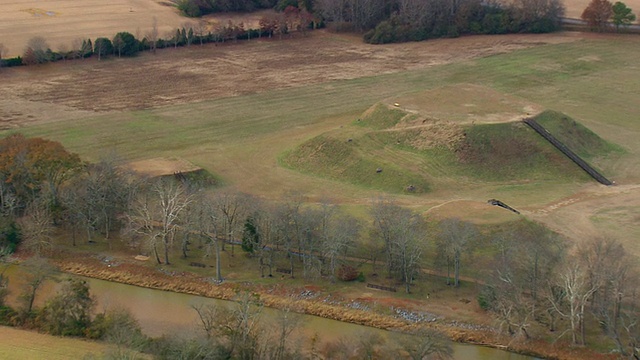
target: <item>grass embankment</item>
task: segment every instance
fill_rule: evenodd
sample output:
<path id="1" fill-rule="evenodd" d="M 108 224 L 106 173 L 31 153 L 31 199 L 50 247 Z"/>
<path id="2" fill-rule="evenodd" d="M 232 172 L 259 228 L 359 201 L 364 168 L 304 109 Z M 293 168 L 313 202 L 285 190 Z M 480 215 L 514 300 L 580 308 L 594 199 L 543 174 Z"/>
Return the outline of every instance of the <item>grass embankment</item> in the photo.
<path id="1" fill-rule="evenodd" d="M 384 98 L 397 98 L 462 83 L 480 87 L 476 94 L 496 94 L 494 105 L 500 102 L 499 94 L 509 94 L 510 98 L 524 99 L 543 108 L 556 109 L 578 119 L 605 139 L 630 149 L 630 155 L 613 161 L 593 163 L 619 183 L 631 178 L 640 178 L 638 159 L 632 155 L 640 153 L 637 137 L 640 127 L 632 120 L 640 116 L 634 95 L 640 91 L 637 73 L 631 65 L 640 55 L 635 39 L 621 37 L 614 39 L 578 41 L 574 43 L 548 45 L 457 63 L 368 77 L 363 77 L 234 97 L 139 111 L 124 111 L 41 125 L 22 129 L 27 135 L 42 136 L 59 141 L 88 160 L 95 160 L 108 149 L 114 149 L 127 160 L 166 156 L 180 156 L 222 177 L 225 183 L 261 196 L 276 197 L 290 189 L 320 197 L 330 187 L 332 196 L 344 201 L 373 197 L 381 189 L 398 194 L 403 192 L 409 181 L 403 178 L 395 184 L 378 185 L 365 181 L 359 186 L 347 185 L 359 182 L 335 181 L 335 174 L 310 177 L 308 172 L 287 171 L 277 166 L 277 157 L 288 149 L 293 149 L 306 140 L 340 127 L 346 127 L 368 107 Z M 546 204 L 571 194 L 577 187 L 555 182 L 531 182 L 507 189 L 492 182 L 488 188 L 464 176 L 449 178 L 438 173 L 451 164 L 450 154 L 433 151 L 428 160 L 403 154 L 416 167 L 423 167 L 429 192 L 449 196 L 449 189 L 455 188 L 458 196 L 470 198 L 489 192 L 518 199 L 521 206 Z M 439 109 L 439 104 L 432 101 L 429 105 L 436 113 Z M 469 111 L 478 111 L 481 104 L 474 104 Z M 474 100 L 472 88 L 468 93 L 469 102 Z M 260 46 L 279 46 L 275 42 Z M 436 183 L 431 177 L 441 178 Z"/>
<path id="2" fill-rule="evenodd" d="M 185 272 L 169 275 L 145 266 L 129 263 L 123 263 L 114 267 L 109 267 L 105 264 L 89 257 L 60 258 L 57 263 L 62 271 L 74 274 L 149 288 L 197 295 L 228 300 L 234 298 L 238 293 L 247 291 L 258 295 L 264 305 L 273 308 L 289 308 L 297 312 L 376 328 L 400 331 L 408 331 L 423 326 L 431 327 L 443 332 L 450 338 L 457 342 L 483 345 L 535 356 L 557 359 L 575 360 L 588 358 L 593 359 L 607 359 L 611 357 L 590 352 L 588 349 L 569 349 L 560 344 L 551 345 L 534 342 L 520 343 L 514 344 L 511 340 L 485 330 L 475 330 L 470 327 L 451 325 L 437 322 L 416 324 L 407 322 L 386 314 L 382 314 L 372 311 L 355 309 L 339 304 L 324 303 L 321 298 L 309 299 L 298 299 L 290 297 L 288 293 L 280 294 L 270 291 L 268 287 L 252 285 L 248 283 L 225 283 L 221 285 L 215 285 L 191 273 Z"/>
<path id="3" fill-rule="evenodd" d="M 559 151 L 523 123 L 519 121 L 511 122 L 470 124 L 436 121 L 422 114 L 416 114 L 378 104 L 366 112 L 355 122 L 347 127 L 331 131 L 308 140 L 284 156 L 282 162 L 288 166 L 305 173 L 378 189 L 393 193 L 404 192 L 420 193 L 429 191 L 430 183 L 441 184 L 452 179 L 459 183 L 471 182 L 526 183 L 540 181 L 556 183 L 587 182 L 591 179 Z M 562 113 L 547 111 L 535 117 L 562 141 L 579 154 L 588 159 L 603 158 L 612 153 L 619 153 L 619 148 L 603 140 L 594 133 Z M 374 172 L 377 167 L 382 172 Z"/>
<path id="4" fill-rule="evenodd" d="M 544 127 L 555 137 L 567 146 L 578 155 L 586 160 L 597 160 L 604 157 L 605 158 L 609 155 L 619 155 L 624 153 L 624 149 L 619 146 L 606 141 L 589 129 L 580 123 L 564 114 L 554 111 L 545 111 L 535 117 L 535 120 Z"/>

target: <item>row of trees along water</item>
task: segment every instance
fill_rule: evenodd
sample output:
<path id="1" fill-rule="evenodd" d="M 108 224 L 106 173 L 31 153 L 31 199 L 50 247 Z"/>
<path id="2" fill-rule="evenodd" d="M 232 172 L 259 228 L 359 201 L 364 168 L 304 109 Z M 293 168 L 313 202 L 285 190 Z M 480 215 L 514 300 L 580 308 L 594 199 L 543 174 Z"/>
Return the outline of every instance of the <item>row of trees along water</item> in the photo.
<path id="1" fill-rule="evenodd" d="M 341 340 L 322 340 L 295 333 L 302 328 L 303 317 L 292 310 L 295 306 L 273 311 L 267 316 L 263 315 L 263 305 L 258 294 L 241 293 L 228 304 L 211 304 L 193 303 L 192 309 L 200 321 L 187 332 L 173 331 L 161 337 L 153 338 L 146 336 L 137 320 L 128 310 L 118 307 L 97 308 L 97 300 L 91 293 L 89 283 L 83 279 L 64 277 L 46 258 L 35 256 L 21 263 L 21 276 L 24 280 L 17 306 L 11 307 L 5 304 L 6 288 L 0 294 L 0 325 L 40 331 L 53 335 L 79 337 L 103 341 L 112 345 L 101 354 L 94 354 L 86 359 L 138 359 L 149 358 L 173 360 L 178 359 L 200 360 L 233 359 L 338 359 L 367 358 L 367 354 L 379 358 L 390 358 L 408 354 L 413 358 L 449 359 L 453 353 L 451 341 L 437 331 L 427 328 L 419 328 L 406 335 L 395 334 L 384 338 L 377 332 L 364 330 L 360 333 Z M 52 281 L 61 282 L 60 290 L 45 300 L 42 306 L 34 306 L 36 295 L 41 299 L 43 284 Z"/>
<path id="2" fill-rule="evenodd" d="M 637 260 L 613 239 L 596 238 L 575 244 L 535 223 L 524 221 L 486 228 L 456 219 L 429 222 L 423 216 L 388 199 L 373 199 L 366 220 L 354 217 L 327 201 L 311 206 L 301 194 L 288 194 L 280 201 L 265 201 L 246 194 L 212 189 L 209 178 L 201 175 L 145 179 L 128 172 L 112 157 L 93 164 L 84 163 L 56 142 L 13 135 L 0 140 L 0 242 L 5 253 L 15 249 L 16 244 L 36 254 L 47 254 L 60 245 L 53 238 L 68 239 L 68 247 L 80 242 L 106 241 L 110 244 L 123 241 L 165 267 L 172 264 L 172 256 L 191 257 L 198 261 L 215 262 L 215 280 L 222 281 L 221 254 L 243 256 L 257 264 L 255 277 L 270 277 L 277 269 L 291 277 L 302 277 L 310 281 L 347 281 L 379 274 L 376 279 L 392 286 L 401 286 L 407 293 L 426 284 L 425 269 L 438 269 L 445 274 L 442 279 L 452 286 L 460 286 L 461 269 L 473 274 L 481 289 L 477 299 L 481 307 L 493 315 L 502 332 L 519 339 L 555 337 L 569 339 L 574 345 L 585 345 L 590 340 L 607 336 L 621 354 L 637 356 L 640 342 Z"/>

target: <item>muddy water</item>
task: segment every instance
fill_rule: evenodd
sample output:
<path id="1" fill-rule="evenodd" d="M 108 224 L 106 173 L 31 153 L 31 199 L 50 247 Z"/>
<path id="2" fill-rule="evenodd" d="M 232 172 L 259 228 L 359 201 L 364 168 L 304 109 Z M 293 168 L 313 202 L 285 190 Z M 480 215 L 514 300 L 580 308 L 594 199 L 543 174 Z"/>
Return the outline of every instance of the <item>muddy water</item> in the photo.
<path id="1" fill-rule="evenodd" d="M 197 315 L 191 306 L 202 304 L 214 304 L 224 306 L 232 305 L 229 301 L 206 298 L 198 296 L 155 290 L 100 280 L 87 278 L 92 293 L 98 303 L 96 310 L 101 311 L 106 308 L 113 307 L 120 307 L 127 308 L 137 318 L 145 333 L 150 336 L 159 336 L 166 334 L 189 335 L 198 331 L 198 322 Z M 304 315 L 302 321 L 303 331 L 308 335 L 317 334 L 320 339 L 327 341 L 347 338 L 366 331 L 375 331 L 386 337 L 386 331 L 314 316 Z M 485 347 L 470 345 L 454 344 L 454 359 L 459 360 L 533 360 L 534 358 Z M 10 277 L 10 289 L 12 293 L 8 299 L 9 303 L 15 305 L 17 300 L 16 294 L 20 292 L 21 285 L 20 276 L 22 269 L 13 266 L 6 272 Z M 44 299 L 56 291 L 57 284 L 48 283 L 42 290 L 36 304 L 41 305 Z M 264 308 L 263 315 L 267 320 L 275 316 L 276 310 Z"/>

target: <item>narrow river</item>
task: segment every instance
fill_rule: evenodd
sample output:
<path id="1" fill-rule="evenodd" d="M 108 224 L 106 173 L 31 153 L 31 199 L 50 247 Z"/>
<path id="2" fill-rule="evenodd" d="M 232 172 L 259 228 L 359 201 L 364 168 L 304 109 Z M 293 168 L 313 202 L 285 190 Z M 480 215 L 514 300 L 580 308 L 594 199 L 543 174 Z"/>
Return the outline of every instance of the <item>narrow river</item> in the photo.
<path id="1" fill-rule="evenodd" d="M 128 309 L 138 320 L 144 332 L 148 335 L 153 337 L 165 334 L 192 334 L 198 330 L 198 316 L 191 306 L 201 304 L 212 304 L 228 306 L 232 303 L 227 301 L 145 288 L 95 279 L 86 278 L 90 286 L 91 293 L 97 300 L 97 311 L 112 307 L 119 307 Z M 326 341 L 349 338 L 365 331 L 374 331 L 386 337 L 387 331 L 367 327 L 309 315 L 304 315 L 301 322 L 304 332 L 310 335 L 317 334 L 320 339 Z M 459 344 L 454 344 L 454 360 L 532 360 L 536 358 L 480 346 Z M 17 295 L 21 290 L 22 284 L 20 277 L 22 269 L 12 265 L 6 272 L 10 279 L 10 295 L 7 299 L 10 305 L 16 305 Z M 46 297 L 50 296 L 56 289 L 57 285 L 53 283 L 47 283 L 39 293 L 36 305 L 40 306 Z M 277 310 L 265 308 L 262 315 L 267 318 L 273 318 Z"/>

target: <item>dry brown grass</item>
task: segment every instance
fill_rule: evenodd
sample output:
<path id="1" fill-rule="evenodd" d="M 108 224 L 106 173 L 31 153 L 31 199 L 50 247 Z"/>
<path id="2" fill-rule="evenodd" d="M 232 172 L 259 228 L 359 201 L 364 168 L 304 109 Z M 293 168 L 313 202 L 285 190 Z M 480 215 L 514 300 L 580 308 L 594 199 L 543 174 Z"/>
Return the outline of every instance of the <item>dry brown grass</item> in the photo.
<path id="1" fill-rule="evenodd" d="M 177 173 L 187 173 L 203 169 L 184 159 L 176 158 L 155 158 L 151 159 L 147 159 L 133 162 L 126 164 L 126 167 L 137 173 L 145 176 L 154 177 L 169 175 L 173 175 Z"/>
<path id="2" fill-rule="evenodd" d="M 106 344 L 73 338 L 63 338 L 19 329 L 0 326 L 0 358 L 5 359 L 38 360 L 42 359 L 53 360 L 69 360 L 80 359 L 89 354 L 98 355 L 110 348 Z"/>
<path id="3" fill-rule="evenodd" d="M 127 31 L 133 34 L 138 38 L 142 38 L 152 27 L 153 17 L 157 19 L 158 30 L 161 37 L 173 31 L 184 23 L 191 21 L 179 15 L 175 8 L 161 4 L 161 1 L 147 0 L 136 1 L 132 0 L 115 0 L 106 2 L 99 0 L 84 0 L 80 2 L 72 0 L 57 0 L 42 2 L 35 0 L 18 1 L 14 0 L 0 0 L 0 41 L 8 47 L 10 56 L 21 55 L 29 39 L 38 36 L 45 38 L 52 50 L 57 51 L 63 44 L 69 51 L 74 40 L 101 37 L 111 38 L 118 32 Z"/>

